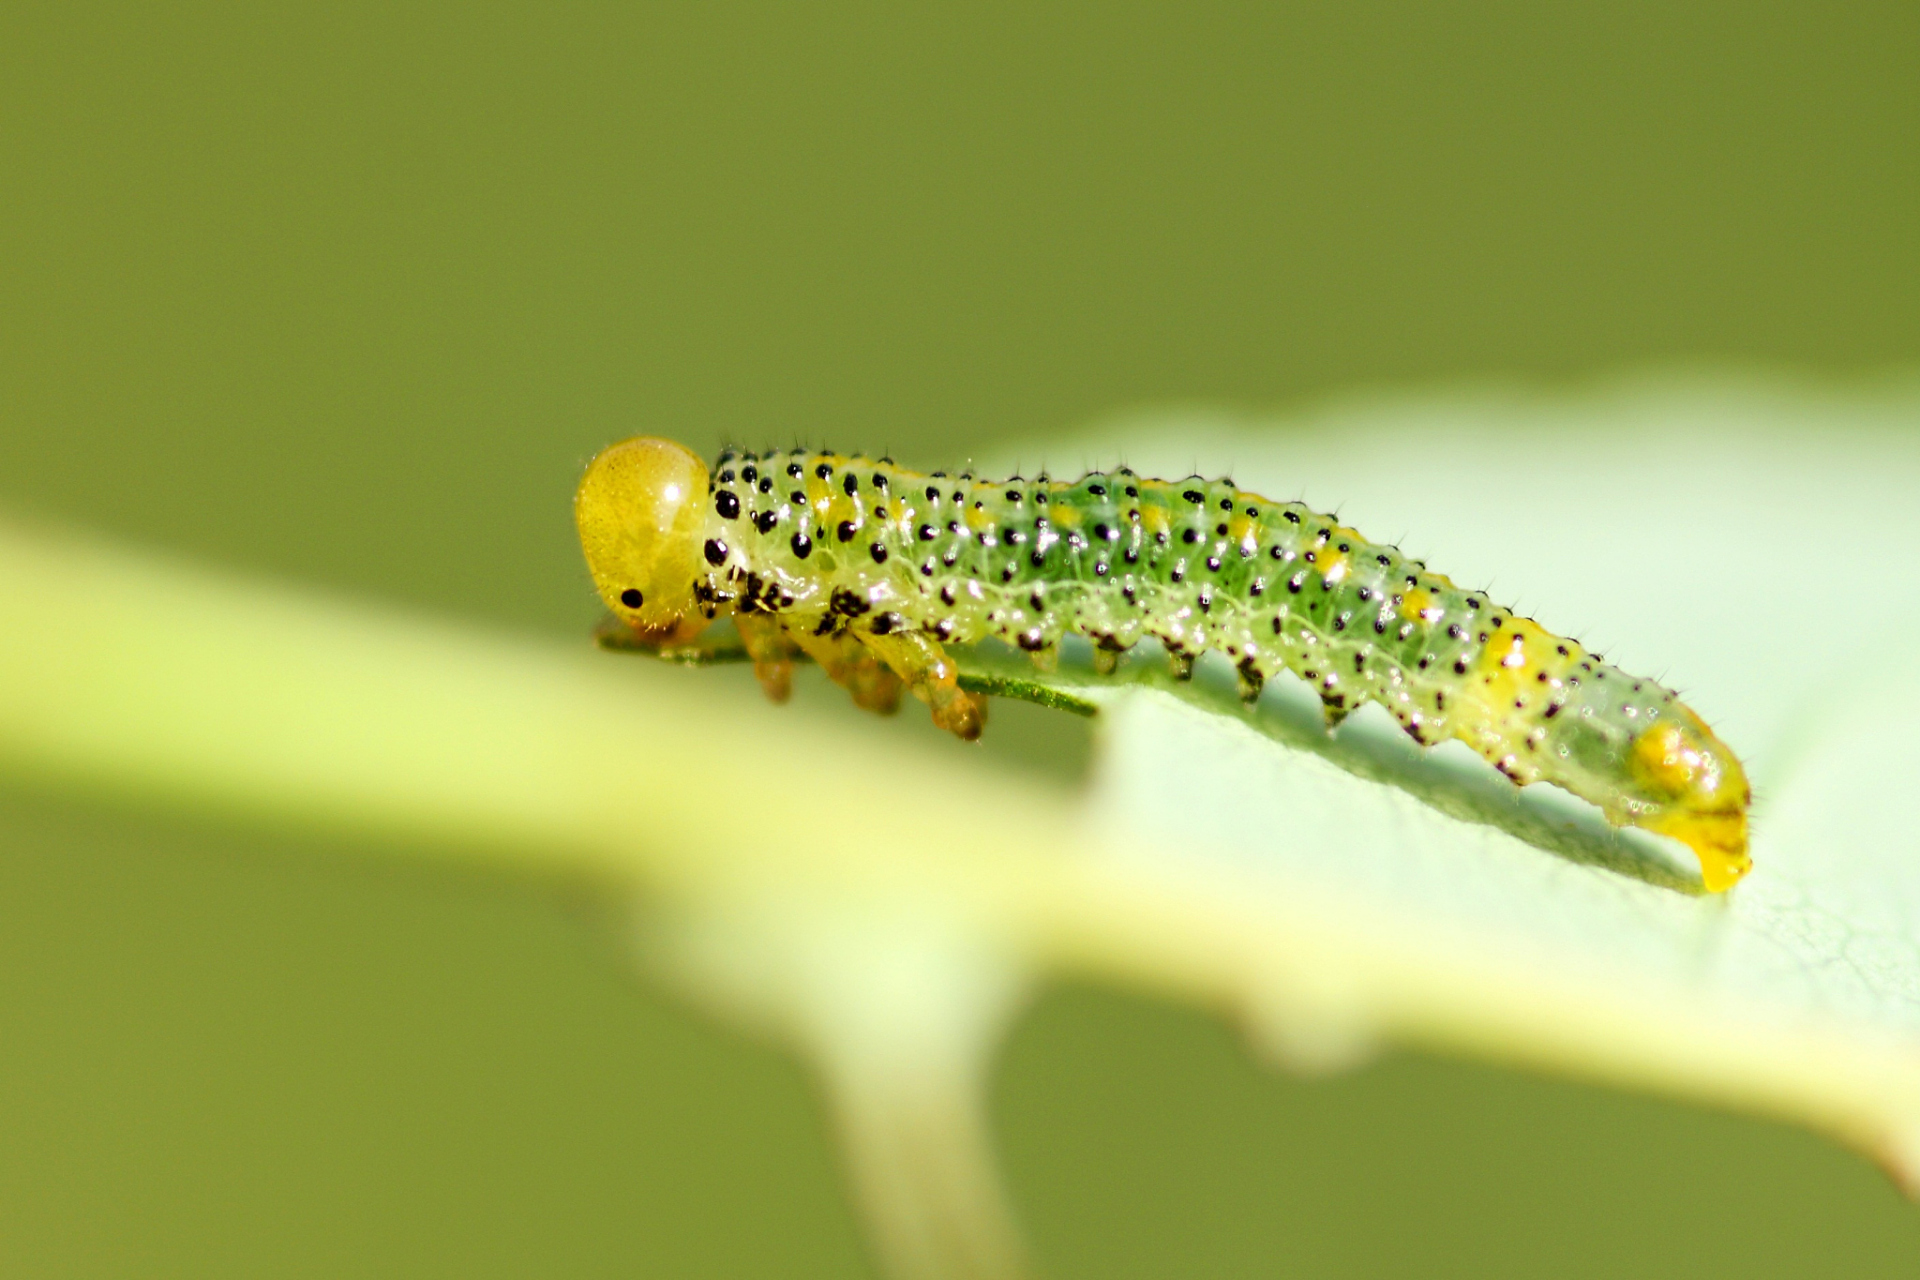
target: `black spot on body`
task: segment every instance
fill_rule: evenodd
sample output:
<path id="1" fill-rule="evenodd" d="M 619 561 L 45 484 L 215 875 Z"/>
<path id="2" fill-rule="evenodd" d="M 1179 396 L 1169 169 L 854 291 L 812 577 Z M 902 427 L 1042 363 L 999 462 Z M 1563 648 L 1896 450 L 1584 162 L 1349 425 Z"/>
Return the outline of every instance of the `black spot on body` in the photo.
<path id="1" fill-rule="evenodd" d="M 637 609 L 643 606 L 644 600 L 643 594 L 640 590 L 633 588 L 628 588 L 621 593 L 620 598 L 621 604 L 630 609 Z"/>
<path id="2" fill-rule="evenodd" d="M 704 549 L 704 557 L 711 565 L 718 566 L 725 561 L 728 551 L 725 543 L 718 539 L 710 539 L 705 542 Z"/>
<path id="3" fill-rule="evenodd" d="M 721 490 L 716 495 L 715 502 L 716 510 L 721 517 L 727 519 L 737 518 L 741 509 L 738 496 L 730 490 Z"/>

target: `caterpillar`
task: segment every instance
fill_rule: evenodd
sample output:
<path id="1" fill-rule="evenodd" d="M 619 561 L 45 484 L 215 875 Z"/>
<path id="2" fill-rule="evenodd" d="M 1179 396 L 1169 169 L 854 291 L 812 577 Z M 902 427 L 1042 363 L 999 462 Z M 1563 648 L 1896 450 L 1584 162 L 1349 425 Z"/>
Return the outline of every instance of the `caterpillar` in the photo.
<path id="1" fill-rule="evenodd" d="M 968 740 L 983 731 L 986 700 L 961 688 L 947 648 L 998 636 L 1049 668 L 1066 634 L 1090 639 L 1097 671 L 1111 673 L 1123 652 L 1148 636 L 1159 641 L 1182 679 L 1208 648 L 1231 659 L 1248 702 L 1283 668 L 1319 694 L 1330 728 L 1365 702 L 1379 702 L 1420 745 L 1461 739 L 1519 787 L 1546 780 L 1599 807 L 1609 822 L 1679 839 L 1697 855 L 1705 888 L 1723 892 L 1751 869 L 1747 840 L 1748 783 L 1740 761 L 1672 690 L 1604 663 L 1577 644 L 1297 502 L 1275 502 L 1221 480 L 1146 478 L 1124 467 L 1067 481 L 914 473 L 888 460 L 805 450 L 721 453 L 712 470 L 681 444 L 642 436 L 610 446 L 591 461 L 576 492 L 575 515 L 587 565 L 600 597 L 644 644 L 684 644 L 721 616 L 733 618 L 766 694 L 785 700 L 796 653 L 812 658 L 863 707 L 890 712 L 906 689 L 930 707 L 934 723 Z"/>

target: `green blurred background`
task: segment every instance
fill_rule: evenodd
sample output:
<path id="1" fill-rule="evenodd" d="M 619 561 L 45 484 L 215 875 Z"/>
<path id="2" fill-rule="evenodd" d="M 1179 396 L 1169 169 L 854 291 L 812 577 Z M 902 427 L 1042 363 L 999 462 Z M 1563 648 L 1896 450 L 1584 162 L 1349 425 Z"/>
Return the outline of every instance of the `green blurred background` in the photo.
<path id="1" fill-rule="evenodd" d="M 754 7 L 19 5 L 0 10 L 0 501 L 223 562 L 524 630 L 579 637 L 595 615 L 566 508 L 576 468 L 600 443 L 644 428 L 692 443 L 834 441 L 936 466 L 1148 401 L 1278 408 L 1353 389 L 1507 377 L 1569 387 L 1626 368 L 1709 365 L 1838 377 L 1912 366 L 1920 330 L 1920 10 L 1908 2 L 1845 6 L 1184 6 Z M 803 1071 L 637 988 L 592 920 L 550 894 L 345 845 L 17 790 L 0 791 L 0 1270 L 10 1275 L 862 1275 L 867 1265 Z M 1920 1217 L 1864 1162 L 1796 1131 L 1560 1083 L 1405 1056 L 1328 1083 L 1265 1074 L 1208 1020 L 1097 991 L 1054 990 L 1019 1027 L 997 1082 L 997 1125 L 1020 1210 L 1050 1275 L 1878 1276 L 1920 1268 Z M 1071 777 L 1087 754 L 1078 721 L 1009 707 L 992 758 Z M 101 601 L 102 616 L 138 623 L 138 601 Z M 875 732 L 931 733 L 910 716 Z"/>

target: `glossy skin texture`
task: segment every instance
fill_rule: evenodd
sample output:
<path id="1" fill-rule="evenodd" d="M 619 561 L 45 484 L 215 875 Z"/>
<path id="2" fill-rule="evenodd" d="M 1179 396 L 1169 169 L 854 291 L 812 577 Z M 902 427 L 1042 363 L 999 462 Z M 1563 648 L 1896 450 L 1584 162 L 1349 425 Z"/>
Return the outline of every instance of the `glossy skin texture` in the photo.
<path id="1" fill-rule="evenodd" d="M 1159 639 L 1183 676 L 1201 651 L 1219 649 L 1235 664 L 1247 699 L 1283 668 L 1310 683 L 1335 724 L 1360 704 L 1378 701 L 1422 745 L 1458 737 L 1518 785 L 1547 780 L 1599 806 L 1610 821 L 1675 837 L 1697 852 L 1707 889 L 1724 891 L 1748 871 L 1746 816 L 1751 794 L 1739 760 L 1672 691 L 1609 666 L 1562 638 L 1298 503 L 1277 503 L 1220 481 L 1146 479 L 1123 469 L 1070 482 L 921 475 L 883 461 L 808 451 L 721 455 L 711 474 L 680 445 L 644 438 L 613 445 L 591 463 L 575 502 L 584 551 L 602 599 L 647 640 L 683 642 L 719 616 L 734 616 L 769 696 L 785 698 L 795 650 L 811 655 L 865 707 L 892 709 L 903 685 L 931 706 L 936 724 L 971 739 L 984 725 L 985 700 L 961 690 L 944 647 L 999 636 L 1049 666 L 1063 634 L 1088 636 L 1103 670 L 1144 636 Z"/>

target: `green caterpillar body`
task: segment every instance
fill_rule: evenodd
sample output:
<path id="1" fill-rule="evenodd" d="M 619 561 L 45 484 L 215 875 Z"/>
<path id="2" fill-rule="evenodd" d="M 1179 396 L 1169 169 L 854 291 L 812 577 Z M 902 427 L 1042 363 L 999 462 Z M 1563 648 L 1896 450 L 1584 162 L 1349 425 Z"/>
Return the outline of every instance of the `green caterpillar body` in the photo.
<path id="1" fill-rule="evenodd" d="M 1275 502 L 1221 480 L 1154 480 L 1123 468 L 1067 482 L 916 473 L 882 459 L 796 450 L 761 454 L 724 452 L 705 478 L 699 519 L 681 516 L 682 537 L 699 548 L 689 589 L 695 624 L 732 613 L 759 659 L 775 665 L 794 646 L 815 654 L 861 695 L 859 676 L 843 655 L 872 653 L 943 713 L 941 690 L 918 677 L 943 646 L 1000 637 L 1048 665 L 1062 636 L 1088 637 L 1103 669 L 1144 637 L 1160 641 L 1183 676 L 1199 653 L 1217 648 L 1234 663 L 1247 699 L 1282 669 L 1311 684 L 1334 723 L 1365 702 L 1378 702 L 1421 744 L 1460 738 L 1519 786 L 1545 779 L 1599 805 L 1611 821 L 1671 834 L 1696 848 L 1710 889 L 1730 886 L 1746 869 L 1747 782 L 1736 758 L 1672 691 L 1609 666 L 1565 639 L 1299 503 Z M 604 597 L 620 612 L 622 572 L 593 566 Z M 590 565 L 594 559 L 590 469 L 579 508 Z M 978 719 L 949 711 L 956 732 L 978 731 Z"/>

